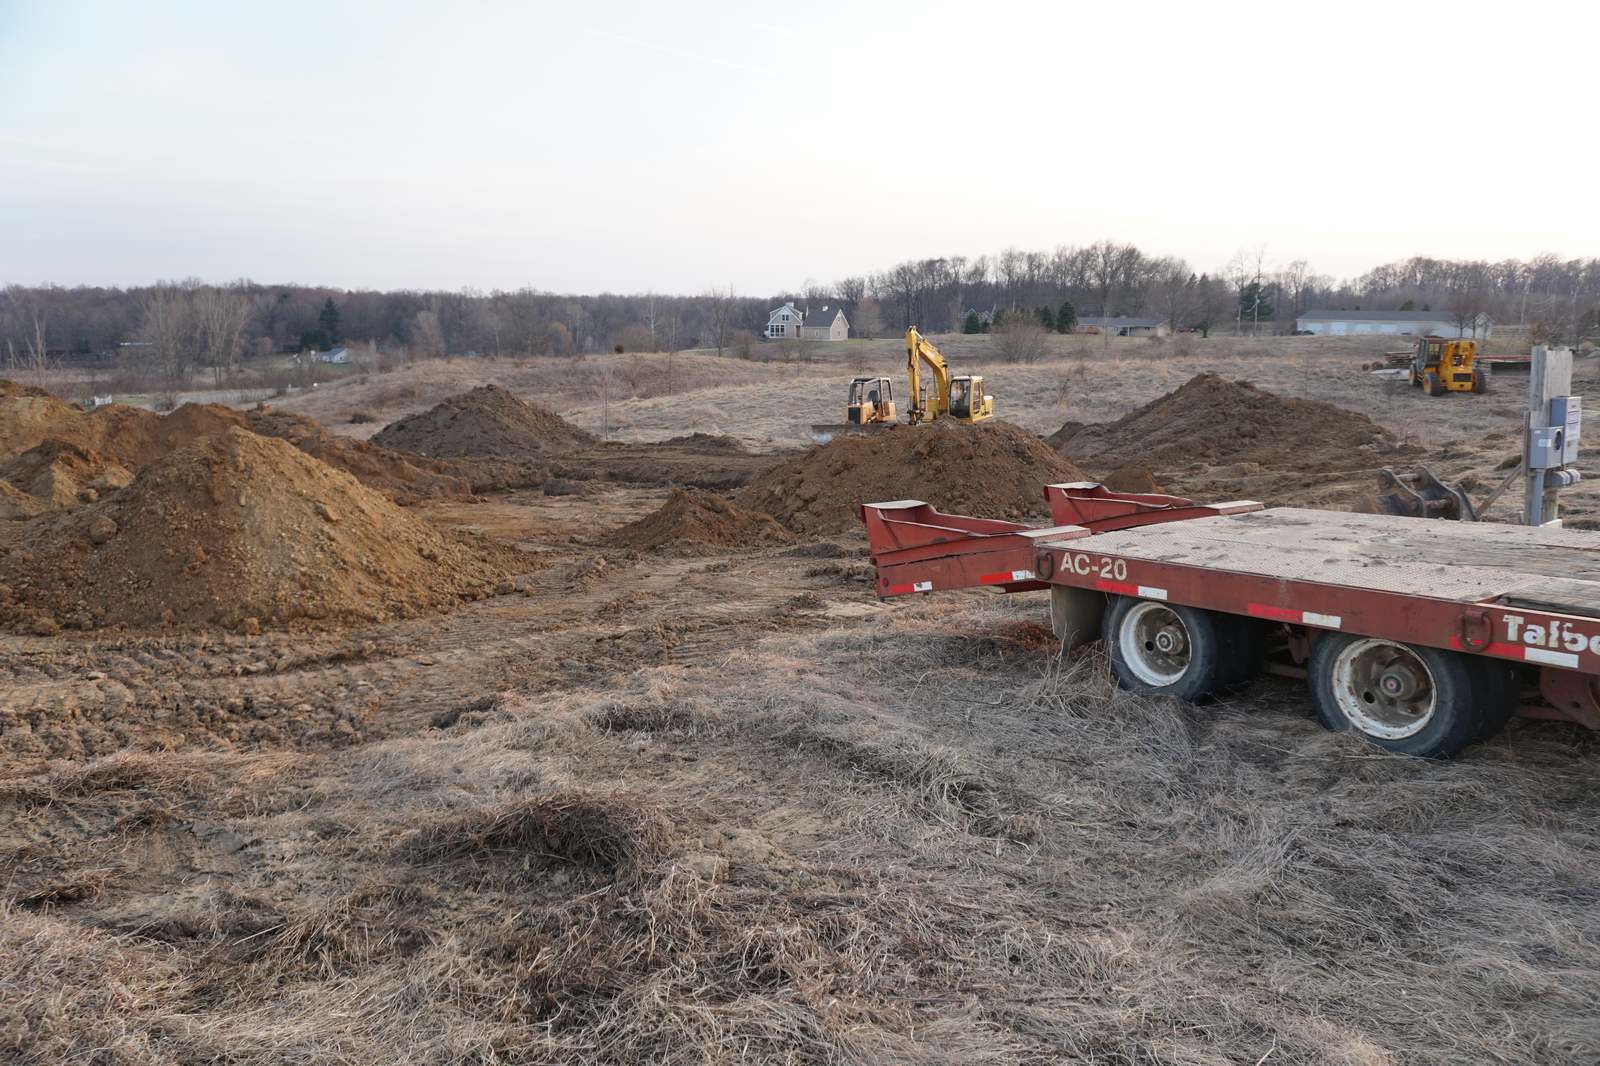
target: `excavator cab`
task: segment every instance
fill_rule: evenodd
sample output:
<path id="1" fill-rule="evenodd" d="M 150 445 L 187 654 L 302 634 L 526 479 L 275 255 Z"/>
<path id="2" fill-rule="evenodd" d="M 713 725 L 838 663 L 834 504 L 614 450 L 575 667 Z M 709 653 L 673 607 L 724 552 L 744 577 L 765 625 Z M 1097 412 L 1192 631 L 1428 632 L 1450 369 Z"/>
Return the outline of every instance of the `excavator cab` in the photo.
<path id="1" fill-rule="evenodd" d="M 1483 393 L 1487 391 L 1487 378 L 1475 366 L 1476 342 L 1428 336 L 1419 340 L 1410 373 L 1410 384 L 1424 388 L 1426 395 L 1437 396 L 1452 392 L 1470 392 Z"/>
<path id="2" fill-rule="evenodd" d="M 859 425 L 893 422 L 897 416 L 892 394 L 892 384 L 888 377 L 859 377 L 852 380 L 847 409 L 847 423 Z"/>
<path id="3" fill-rule="evenodd" d="M 951 379 L 949 406 L 951 417 L 962 420 L 970 419 L 972 414 L 972 397 L 975 393 L 981 397 L 982 389 L 981 377 L 975 381 L 971 376 L 957 376 Z"/>

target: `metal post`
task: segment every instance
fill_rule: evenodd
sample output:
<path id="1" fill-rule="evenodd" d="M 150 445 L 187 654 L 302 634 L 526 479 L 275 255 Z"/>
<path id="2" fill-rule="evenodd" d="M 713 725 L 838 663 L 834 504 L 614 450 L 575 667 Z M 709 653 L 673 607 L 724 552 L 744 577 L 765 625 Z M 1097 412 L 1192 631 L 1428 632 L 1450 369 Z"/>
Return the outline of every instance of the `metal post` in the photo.
<path id="1" fill-rule="evenodd" d="M 1529 443 L 1537 432 L 1550 427 L 1550 399 L 1568 395 L 1571 391 L 1572 357 L 1568 348 L 1548 348 L 1542 345 L 1531 348 L 1529 408 L 1524 439 L 1525 499 L 1523 521 L 1525 525 L 1536 526 L 1550 523 L 1558 518 L 1558 489 L 1550 486 L 1546 469 L 1537 467 L 1530 460 Z"/>

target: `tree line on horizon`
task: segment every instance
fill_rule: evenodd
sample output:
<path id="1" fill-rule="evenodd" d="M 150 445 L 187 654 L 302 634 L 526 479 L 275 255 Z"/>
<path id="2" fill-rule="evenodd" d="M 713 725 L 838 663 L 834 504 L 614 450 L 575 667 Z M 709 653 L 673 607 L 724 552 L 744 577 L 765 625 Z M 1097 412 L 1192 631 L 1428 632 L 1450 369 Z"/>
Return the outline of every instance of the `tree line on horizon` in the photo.
<path id="1" fill-rule="evenodd" d="M 841 306 L 855 336 L 883 336 L 913 325 L 930 334 L 969 329 L 969 311 L 1026 311 L 1058 330 L 1068 316 L 1156 318 L 1199 331 L 1289 332 L 1297 316 L 1313 308 L 1432 309 L 1464 318 L 1486 313 L 1498 324 L 1527 324 L 1536 342 L 1580 344 L 1595 337 L 1600 303 L 1600 258 L 1565 259 L 1553 254 L 1498 262 L 1413 258 L 1376 267 L 1357 278 L 1336 282 L 1304 261 L 1269 263 L 1263 247 L 1241 251 L 1216 270 L 1198 271 L 1181 258 L 1148 254 L 1133 244 L 1102 241 L 1043 252 L 1009 248 L 993 256 L 911 259 L 874 273 L 761 297 L 738 295 L 731 285 L 694 295 L 632 294 L 565 295 L 537 290 L 380 291 L 238 281 L 215 285 L 194 278 L 139 287 L 7 286 L 0 294 L 0 357 L 12 370 L 44 361 L 120 355 L 168 378 L 210 369 L 220 383 L 253 356 L 353 343 L 385 352 L 394 360 L 476 354 L 510 356 L 712 348 L 749 355 L 771 309 L 789 301 L 804 307 Z"/>

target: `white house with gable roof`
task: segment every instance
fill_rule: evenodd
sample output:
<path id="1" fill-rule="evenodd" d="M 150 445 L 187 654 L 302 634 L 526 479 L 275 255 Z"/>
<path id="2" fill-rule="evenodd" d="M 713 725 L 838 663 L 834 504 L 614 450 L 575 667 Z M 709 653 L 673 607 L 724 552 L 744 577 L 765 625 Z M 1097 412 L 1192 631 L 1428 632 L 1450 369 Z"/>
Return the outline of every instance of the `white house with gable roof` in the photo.
<path id="1" fill-rule="evenodd" d="M 762 335 L 769 339 L 792 339 L 822 341 L 841 341 L 848 338 L 849 326 L 842 309 L 826 305 L 814 310 L 797 309 L 791 301 L 769 312 L 769 323 Z"/>

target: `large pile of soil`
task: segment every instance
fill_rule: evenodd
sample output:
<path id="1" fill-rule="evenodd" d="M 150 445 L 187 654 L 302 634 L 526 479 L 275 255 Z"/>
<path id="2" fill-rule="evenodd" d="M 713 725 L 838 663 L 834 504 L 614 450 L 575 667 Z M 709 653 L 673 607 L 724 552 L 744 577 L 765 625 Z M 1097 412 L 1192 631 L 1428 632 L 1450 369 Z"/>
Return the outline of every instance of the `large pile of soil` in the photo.
<path id="1" fill-rule="evenodd" d="M 796 537 L 769 515 L 731 503 L 719 496 L 693 493 L 676 487 L 669 501 L 655 512 L 612 532 L 604 539 L 608 546 L 639 549 L 648 549 L 679 541 L 696 541 L 715 546 L 764 546 L 788 544 Z"/>
<path id="2" fill-rule="evenodd" d="M 742 505 L 770 513 L 791 529 L 804 534 L 834 534 L 860 527 L 858 509 L 862 504 L 916 498 L 946 511 L 976 517 L 999 518 L 1046 514 L 1043 485 L 1087 479 L 1080 469 L 1017 426 L 992 420 L 973 426 L 943 421 L 923 426 L 897 426 L 869 436 L 839 436 L 763 473 L 737 498 Z"/>
<path id="3" fill-rule="evenodd" d="M 566 453 L 594 445 L 598 438 L 570 424 L 545 407 L 526 403 L 501 386 L 487 385 L 448 398 L 426 412 L 408 416 L 383 428 L 370 439 L 377 445 L 414 452 L 430 458 L 534 458 Z"/>
<path id="4" fill-rule="evenodd" d="M 230 427 L 248 425 L 244 414 L 220 405 L 186 403 L 165 417 L 144 409 L 115 403 L 88 411 L 66 404 L 42 389 L 16 386 L 14 382 L 0 381 L 0 462 L 6 462 L 46 440 L 55 439 L 75 444 L 127 469 L 134 469 L 198 438 L 218 433 Z"/>
<path id="5" fill-rule="evenodd" d="M 385 493 L 402 505 L 414 504 L 425 499 L 465 499 L 475 491 L 470 475 L 455 469 L 453 464 L 351 438 L 337 436 L 310 416 L 261 407 L 248 413 L 248 427 L 258 434 L 287 440 L 301 450 L 334 468 L 350 473 L 366 486 Z"/>
<path id="6" fill-rule="evenodd" d="M 1144 465 L 1162 469 L 1197 462 L 1249 462 L 1315 472 L 1331 464 L 1349 466 L 1362 448 L 1388 439 L 1384 429 L 1365 416 L 1324 402 L 1277 396 L 1246 381 L 1230 382 L 1214 373 L 1197 375 L 1181 387 L 1109 423 L 1064 428 L 1050 442 L 1076 461 L 1093 463 L 1096 468 Z"/>
<path id="7" fill-rule="evenodd" d="M 0 562 L 0 622 L 26 632 L 49 634 L 58 624 L 87 628 L 116 624 L 213 623 L 232 628 L 253 617 L 265 625 L 303 619 L 333 622 L 370 622 L 446 608 L 464 598 L 478 598 L 506 579 L 506 572 L 407 514 L 384 496 L 280 441 L 235 428 L 194 442 L 143 467 L 130 485 L 105 499 L 59 516 L 28 532 Z"/>

